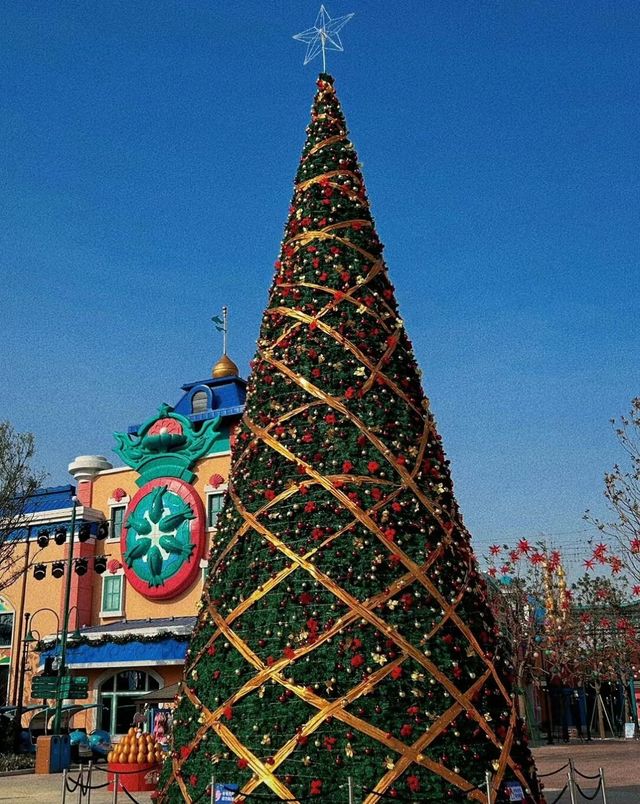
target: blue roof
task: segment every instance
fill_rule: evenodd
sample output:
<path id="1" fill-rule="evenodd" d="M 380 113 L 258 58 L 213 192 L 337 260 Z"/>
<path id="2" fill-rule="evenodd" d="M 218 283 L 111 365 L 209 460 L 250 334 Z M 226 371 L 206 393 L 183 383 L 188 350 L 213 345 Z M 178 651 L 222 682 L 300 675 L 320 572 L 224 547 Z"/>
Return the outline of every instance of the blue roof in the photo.
<path id="1" fill-rule="evenodd" d="M 27 499 L 25 506 L 25 513 L 35 513 L 52 510 L 68 508 L 72 508 L 73 502 L 72 498 L 75 494 L 76 490 L 72 484 L 63 485 L 39 489 Z"/>
<path id="2" fill-rule="evenodd" d="M 66 653 L 66 666 L 71 669 L 84 669 L 112 667 L 123 668 L 141 666 L 155 666 L 183 664 L 189 643 L 188 640 L 179 640 L 169 637 L 160 641 L 140 641 L 134 640 L 121 644 L 111 642 L 93 645 L 89 643 L 76 646 L 68 645 Z M 45 657 L 56 654 L 56 648 L 40 653 L 40 666 L 44 665 Z"/>
<path id="3" fill-rule="evenodd" d="M 246 381 L 239 377 L 232 377 L 214 378 L 210 377 L 206 379 L 185 384 L 181 388 L 185 392 L 173 409 L 176 413 L 183 415 L 193 422 L 213 419 L 219 416 L 223 419 L 236 418 L 243 414 L 246 395 Z M 204 392 L 206 396 L 206 405 L 204 411 L 197 413 L 193 413 L 193 396 L 200 392 Z M 141 424 L 137 424 L 127 427 L 128 434 L 137 434 Z"/>

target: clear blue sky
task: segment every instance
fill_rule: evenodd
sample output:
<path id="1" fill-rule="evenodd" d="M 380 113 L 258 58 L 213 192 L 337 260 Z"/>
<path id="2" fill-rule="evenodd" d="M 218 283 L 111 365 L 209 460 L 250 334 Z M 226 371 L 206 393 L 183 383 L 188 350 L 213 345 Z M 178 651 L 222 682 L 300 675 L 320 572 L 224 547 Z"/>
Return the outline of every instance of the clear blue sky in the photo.
<path id="1" fill-rule="evenodd" d="M 452 465 L 456 488 L 468 525 L 480 544 L 544 532 L 572 539 L 586 507 L 601 507 L 603 472 L 620 456 L 609 423 L 640 390 L 638 321 L 640 240 L 640 14 L 637 2 L 526 0 L 401 0 L 327 0 L 330 15 L 357 14 L 341 33 L 346 50 L 329 61 L 361 161 L 387 260 Z M 220 347 L 209 318 L 226 302 L 231 310 L 230 352 L 245 372 L 255 343 L 304 137 L 319 61 L 303 68 L 304 46 L 290 37 L 313 24 L 319 3 L 198 0 L 59 0 L 53 2 L 1 0 L 0 233 L 0 417 L 36 434 L 40 463 L 55 483 L 67 481 L 66 466 L 78 453 L 111 453 L 111 432 L 146 418 L 161 401 L 176 402 L 181 383 L 207 376 Z"/>

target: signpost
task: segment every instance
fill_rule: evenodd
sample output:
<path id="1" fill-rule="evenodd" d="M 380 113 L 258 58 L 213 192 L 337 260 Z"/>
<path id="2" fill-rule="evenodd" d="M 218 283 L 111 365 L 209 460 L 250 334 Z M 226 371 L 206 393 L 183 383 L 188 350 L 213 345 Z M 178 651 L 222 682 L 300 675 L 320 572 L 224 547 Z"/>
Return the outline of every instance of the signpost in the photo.
<path id="1" fill-rule="evenodd" d="M 65 675 L 63 676 L 35 676 L 32 681 L 31 697 L 35 699 L 41 699 L 45 700 L 52 699 L 60 700 L 69 699 L 88 699 L 88 676 L 75 676 Z"/>

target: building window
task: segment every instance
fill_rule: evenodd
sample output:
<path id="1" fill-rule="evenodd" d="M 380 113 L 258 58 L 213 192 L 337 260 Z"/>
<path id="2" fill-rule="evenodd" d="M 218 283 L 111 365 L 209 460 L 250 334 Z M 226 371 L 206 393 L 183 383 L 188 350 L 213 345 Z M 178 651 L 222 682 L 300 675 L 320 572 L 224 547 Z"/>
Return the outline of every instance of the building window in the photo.
<path id="1" fill-rule="evenodd" d="M 192 402 L 192 414 L 202 413 L 208 410 L 209 404 L 208 395 L 205 390 L 200 390 L 193 394 L 191 402 Z"/>
<path id="2" fill-rule="evenodd" d="M 109 540 L 120 540 L 124 521 L 124 514 L 127 506 L 112 506 L 110 519 Z"/>
<path id="3" fill-rule="evenodd" d="M 9 701 L 9 687 L 10 667 L 9 663 L 4 663 L 0 665 L 0 705 L 6 705 Z"/>
<path id="4" fill-rule="evenodd" d="M 211 528 L 217 527 L 218 518 L 223 506 L 224 497 L 224 493 L 219 493 L 217 494 L 212 494 L 208 495 L 207 504 L 207 526 Z"/>
<path id="5" fill-rule="evenodd" d="M 13 636 L 13 627 L 14 613 L 1 612 L 0 615 L 0 647 L 11 647 Z"/>
<path id="6" fill-rule="evenodd" d="M 138 706 L 137 701 L 142 693 L 159 689 L 161 684 L 155 675 L 138 670 L 124 670 L 109 677 L 99 686 L 99 698 L 101 717 L 101 728 L 113 734 L 125 734 L 132 725 Z"/>
<path id="7" fill-rule="evenodd" d="M 102 602 L 100 616 L 117 616 L 122 614 L 123 609 L 122 602 L 124 582 L 124 576 L 121 574 L 110 575 L 104 574 L 102 577 Z"/>

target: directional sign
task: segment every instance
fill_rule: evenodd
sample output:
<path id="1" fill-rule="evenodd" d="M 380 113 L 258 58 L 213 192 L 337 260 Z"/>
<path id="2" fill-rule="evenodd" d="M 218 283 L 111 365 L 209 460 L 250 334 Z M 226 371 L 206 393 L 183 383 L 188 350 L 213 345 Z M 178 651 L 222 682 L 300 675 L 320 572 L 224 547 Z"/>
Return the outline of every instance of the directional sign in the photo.
<path id="1" fill-rule="evenodd" d="M 32 679 L 31 696 L 33 698 L 47 699 L 56 697 L 57 687 L 57 678 L 49 676 L 37 676 Z"/>
<path id="2" fill-rule="evenodd" d="M 35 676 L 32 681 L 31 697 L 41 699 L 84 699 L 88 698 L 88 676 L 73 676 L 67 675 L 60 678 L 56 676 Z"/>

